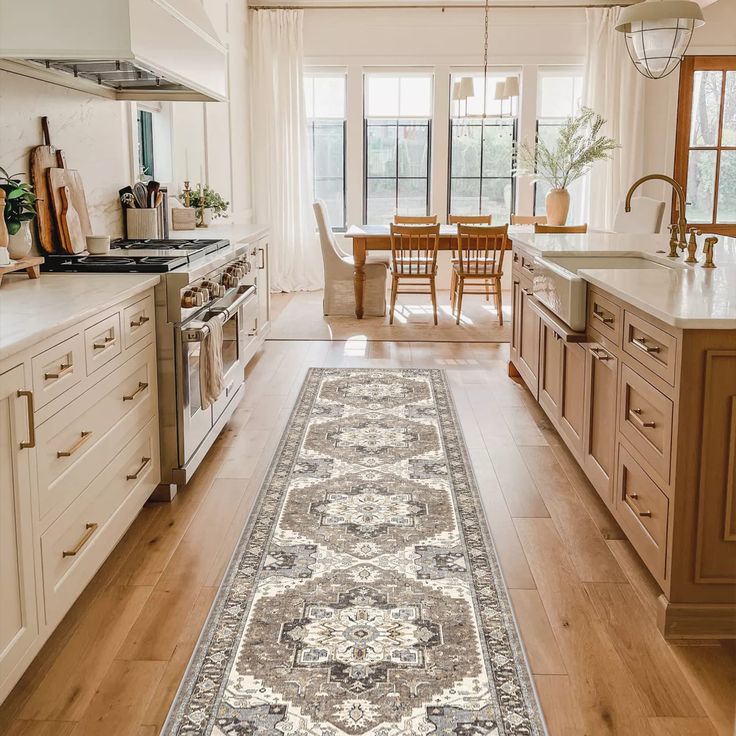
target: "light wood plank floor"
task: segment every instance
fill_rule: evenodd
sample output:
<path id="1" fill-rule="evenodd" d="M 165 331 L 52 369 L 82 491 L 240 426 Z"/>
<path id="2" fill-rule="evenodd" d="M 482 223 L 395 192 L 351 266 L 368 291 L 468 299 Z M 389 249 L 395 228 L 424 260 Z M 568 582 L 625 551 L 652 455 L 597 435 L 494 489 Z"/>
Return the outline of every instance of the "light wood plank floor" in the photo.
<path id="1" fill-rule="evenodd" d="M 155 736 L 160 729 L 221 578 L 309 366 L 440 367 L 447 371 L 541 702 L 552 736 L 733 736 L 736 686 L 736 648 L 732 642 L 669 646 L 661 638 L 654 625 L 656 586 L 526 390 L 506 376 L 508 345 L 406 342 L 349 342 L 269 342 L 250 367 L 246 397 L 189 487 L 170 504 L 148 504 L 0 709 L 0 733 L 12 736 Z"/>

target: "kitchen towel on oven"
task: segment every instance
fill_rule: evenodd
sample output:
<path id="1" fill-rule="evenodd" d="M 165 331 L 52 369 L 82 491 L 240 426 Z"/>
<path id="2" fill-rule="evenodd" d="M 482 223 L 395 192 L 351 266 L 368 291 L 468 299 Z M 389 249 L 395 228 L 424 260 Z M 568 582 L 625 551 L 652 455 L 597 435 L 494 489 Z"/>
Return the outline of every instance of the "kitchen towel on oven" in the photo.
<path id="1" fill-rule="evenodd" d="M 206 323 L 209 329 L 202 340 L 199 359 L 200 391 L 202 409 L 207 409 L 222 393 L 224 386 L 222 351 L 223 341 L 223 325 L 226 318 L 225 314 L 215 314 Z"/>

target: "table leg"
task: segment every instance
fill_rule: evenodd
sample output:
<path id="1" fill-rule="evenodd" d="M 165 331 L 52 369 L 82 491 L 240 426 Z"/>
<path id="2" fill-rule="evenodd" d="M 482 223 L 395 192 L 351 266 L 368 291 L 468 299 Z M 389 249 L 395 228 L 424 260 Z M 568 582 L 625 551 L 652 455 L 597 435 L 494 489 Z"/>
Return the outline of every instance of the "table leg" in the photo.
<path id="1" fill-rule="evenodd" d="M 366 260 L 366 243 L 365 239 L 353 238 L 354 273 L 355 313 L 357 319 L 362 319 L 364 312 L 363 306 L 364 302 L 364 293 L 365 273 L 364 269 Z"/>

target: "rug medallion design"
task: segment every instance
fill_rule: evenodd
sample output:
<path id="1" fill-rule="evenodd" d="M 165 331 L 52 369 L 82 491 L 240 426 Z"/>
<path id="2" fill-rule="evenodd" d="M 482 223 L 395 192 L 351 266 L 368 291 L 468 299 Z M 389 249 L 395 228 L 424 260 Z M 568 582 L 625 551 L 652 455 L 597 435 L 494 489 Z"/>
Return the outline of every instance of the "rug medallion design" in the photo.
<path id="1" fill-rule="evenodd" d="M 163 731 L 166 735 L 272 736 L 538 736 L 545 733 L 538 708 L 445 379 L 439 370 L 311 369 L 250 521 L 235 553 Z"/>

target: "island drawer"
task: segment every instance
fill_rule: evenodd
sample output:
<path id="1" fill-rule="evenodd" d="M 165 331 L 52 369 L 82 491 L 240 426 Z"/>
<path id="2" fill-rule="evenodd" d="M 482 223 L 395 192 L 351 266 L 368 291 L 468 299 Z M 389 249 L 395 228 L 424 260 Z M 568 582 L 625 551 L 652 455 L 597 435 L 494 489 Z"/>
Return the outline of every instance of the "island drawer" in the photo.
<path id="1" fill-rule="evenodd" d="M 673 426 L 673 402 L 624 363 L 621 368 L 620 378 L 618 424 L 620 433 L 624 436 L 665 483 L 670 483 L 670 461 Z"/>
<path id="2" fill-rule="evenodd" d="M 113 460 L 120 445 L 118 439 L 129 431 L 142 427 L 157 412 L 153 392 L 156 367 L 154 346 L 150 346 L 130 360 L 109 379 L 102 380 L 77 400 L 60 411 L 38 427 L 36 456 L 40 520 L 62 511 L 88 484 L 105 464 Z"/>
<path id="3" fill-rule="evenodd" d="M 154 297 L 150 295 L 145 298 L 125 308 L 123 314 L 123 324 L 124 348 L 127 349 L 141 339 L 152 333 L 154 322 Z"/>
<path id="4" fill-rule="evenodd" d="M 153 417 L 144 428 L 135 432 L 111 463 L 107 465 L 77 499 L 49 528 L 41 537 L 41 551 L 46 622 L 52 626 L 62 617 L 108 555 L 143 503 L 158 475 L 158 443 L 157 420 Z M 136 491 L 143 497 L 130 499 L 133 506 L 125 518 L 121 508 Z"/>
<path id="5" fill-rule="evenodd" d="M 83 339 L 81 333 L 77 333 L 62 342 L 33 357 L 31 362 L 32 368 L 32 380 L 35 410 L 37 410 L 81 381 L 85 376 Z"/>
<path id="6" fill-rule="evenodd" d="M 651 572 L 660 579 L 665 578 L 669 500 L 631 455 L 624 446 L 619 445 L 619 451 L 615 505 L 616 518 L 629 539 Z"/>
<path id="7" fill-rule="evenodd" d="M 671 385 L 675 386 L 675 377 L 677 353 L 677 338 L 627 310 L 624 314 L 624 329 L 623 350 L 629 355 Z"/>
<path id="8" fill-rule="evenodd" d="M 622 323 L 623 323 L 621 307 L 609 299 L 590 288 L 588 292 L 587 315 L 587 326 L 612 341 L 616 347 L 621 348 Z"/>
<path id="9" fill-rule="evenodd" d="M 91 374 L 119 355 L 122 351 L 120 323 L 120 315 L 116 312 L 85 330 L 84 334 L 87 375 Z"/>

